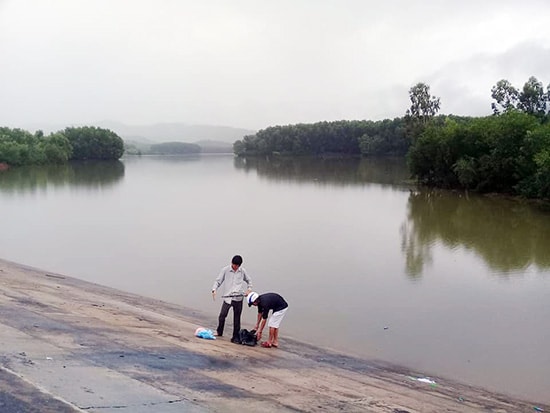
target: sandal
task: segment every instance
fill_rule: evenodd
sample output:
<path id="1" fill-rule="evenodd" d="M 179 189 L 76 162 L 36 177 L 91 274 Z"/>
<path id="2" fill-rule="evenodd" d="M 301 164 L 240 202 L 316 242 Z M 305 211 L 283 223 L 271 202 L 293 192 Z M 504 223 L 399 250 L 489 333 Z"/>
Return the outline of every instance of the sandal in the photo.
<path id="1" fill-rule="evenodd" d="M 272 347 L 271 343 L 267 342 L 262 342 L 261 345 L 261 347 L 266 348 L 270 348 Z"/>

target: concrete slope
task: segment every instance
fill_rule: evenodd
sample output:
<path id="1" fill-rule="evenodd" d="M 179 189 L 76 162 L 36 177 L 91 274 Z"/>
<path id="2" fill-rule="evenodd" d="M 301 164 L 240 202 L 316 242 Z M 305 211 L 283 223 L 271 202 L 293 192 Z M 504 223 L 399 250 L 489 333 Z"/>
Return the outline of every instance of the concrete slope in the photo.
<path id="1" fill-rule="evenodd" d="M 2 349 L 0 376 L 0 405 L 13 406 L 9 411 L 18 412 L 140 412 L 329 412 L 333 411 L 389 413 L 442 412 L 532 412 L 535 404 L 468 386 L 441 377 L 429 377 L 434 383 L 427 382 L 421 373 L 378 362 L 351 357 L 282 337 L 280 349 L 272 349 L 235 345 L 227 339 L 205 340 L 194 337 L 194 330 L 200 326 L 212 328 L 217 315 L 206 316 L 191 309 L 115 290 L 62 275 L 49 273 L 0 260 L 0 345 Z M 550 412 L 550 406 L 537 406 Z"/>

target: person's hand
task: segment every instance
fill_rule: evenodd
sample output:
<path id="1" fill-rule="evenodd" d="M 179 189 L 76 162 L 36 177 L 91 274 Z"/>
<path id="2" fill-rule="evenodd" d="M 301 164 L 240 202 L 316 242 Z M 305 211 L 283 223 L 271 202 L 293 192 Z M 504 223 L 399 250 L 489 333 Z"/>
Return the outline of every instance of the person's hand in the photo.
<path id="1" fill-rule="evenodd" d="M 261 330 L 260 332 L 259 330 L 256 334 L 256 337 L 258 341 L 261 340 L 262 334 Z"/>
<path id="2" fill-rule="evenodd" d="M 216 293 L 216 291 L 212 291 L 212 295 L 213 301 L 215 301 Z"/>

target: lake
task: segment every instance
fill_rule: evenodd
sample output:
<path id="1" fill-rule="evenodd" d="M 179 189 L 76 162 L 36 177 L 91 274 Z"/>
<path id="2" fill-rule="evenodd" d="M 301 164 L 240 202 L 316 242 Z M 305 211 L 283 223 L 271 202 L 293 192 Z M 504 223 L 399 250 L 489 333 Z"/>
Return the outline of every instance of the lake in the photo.
<path id="1" fill-rule="evenodd" d="M 210 289 L 219 271 L 236 254 L 241 254 L 257 292 L 277 291 L 288 300 L 290 308 L 281 326 L 281 345 L 286 336 L 356 355 L 404 365 L 425 375 L 440 375 L 534 401 L 550 403 L 550 214 L 536 207 L 499 197 L 484 197 L 455 192 L 418 190 L 408 184 L 407 168 L 402 160 L 281 158 L 271 159 L 242 159 L 227 155 L 185 157 L 130 157 L 114 163 L 87 163 L 58 166 L 16 168 L 0 174 L 0 257 L 5 259 L 194 308 L 212 317 L 211 329 L 215 328 L 221 301 L 212 302 Z M 252 328 L 255 321 L 254 309 L 243 309 L 243 327 Z"/>

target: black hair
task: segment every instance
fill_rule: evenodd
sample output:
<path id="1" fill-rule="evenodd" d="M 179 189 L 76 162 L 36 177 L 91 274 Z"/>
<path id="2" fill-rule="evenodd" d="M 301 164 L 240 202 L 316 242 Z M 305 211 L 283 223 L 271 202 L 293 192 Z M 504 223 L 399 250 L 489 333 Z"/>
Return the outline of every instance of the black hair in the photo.
<path id="1" fill-rule="evenodd" d="M 243 261 L 242 257 L 239 255 L 235 255 L 232 259 L 232 264 L 241 265 Z"/>

